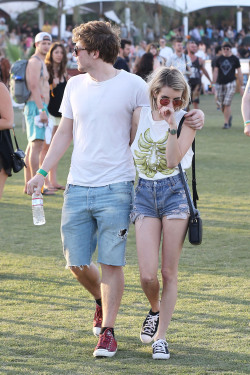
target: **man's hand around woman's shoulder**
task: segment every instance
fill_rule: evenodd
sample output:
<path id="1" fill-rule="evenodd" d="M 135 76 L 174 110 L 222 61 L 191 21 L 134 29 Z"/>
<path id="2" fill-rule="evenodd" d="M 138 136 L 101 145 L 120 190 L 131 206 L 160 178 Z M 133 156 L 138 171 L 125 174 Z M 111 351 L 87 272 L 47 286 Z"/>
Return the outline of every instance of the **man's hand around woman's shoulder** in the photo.
<path id="1" fill-rule="evenodd" d="M 185 114 L 185 119 L 184 124 L 194 129 L 195 130 L 199 130 L 203 128 L 204 124 L 205 116 L 203 111 L 199 109 L 192 109 L 192 110 Z"/>

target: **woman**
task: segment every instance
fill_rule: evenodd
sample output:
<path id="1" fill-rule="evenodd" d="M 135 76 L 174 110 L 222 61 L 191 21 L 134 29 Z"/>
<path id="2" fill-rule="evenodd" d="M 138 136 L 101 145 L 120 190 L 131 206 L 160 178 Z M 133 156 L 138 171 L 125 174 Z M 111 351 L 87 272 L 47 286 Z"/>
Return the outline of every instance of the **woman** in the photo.
<path id="1" fill-rule="evenodd" d="M 143 324 L 140 336 L 143 343 L 148 343 L 154 339 L 153 350 L 153 359 L 168 359 L 170 355 L 165 337 L 175 306 L 177 295 L 177 284 L 178 264 L 188 225 L 189 209 L 183 185 L 180 178 L 178 163 L 181 162 L 183 169 L 189 168 L 192 161 L 192 154 L 191 145 L 195 136 L 195 130 L 184 125 L 179 138 L 177 140 L 177 130 L 179 122 L 185 113 L 182 109 L 188 105 L 190 94 L 190 89 L 182 73 L 177 69 L 163 67 L 154 72 L 150 78 L 149 85 L 151 108 L 147 107 L 137 108 L 134 112 L 132 121 L 131 142 L 131 148 L 139 176 L 131 218 L 135 224 L 137 249 L 141 283 L 143 289 L 151 305 L 151 309 Z M 160 299 L 160 288 L 157 276 L 159 257 L 159 249 L 163 233 L 162 252 L 162 291 Z"/>
<path id="2" fill-rule="evenodd" d="M 61 42 L 56 42 L 52 44 L 50 49 L 46 56 L 45 62 L 47 69 L 49 73 L 50 95 L 50 100 L 48 106 L 49 118 L 53 125 L 52 138 L 56 132 L 61 119 L 61 114 L 59 110 L 68 78 L 67 73 L 67 55 L 66 50 L 64 46 Z M 49 173 L 49 189 L 60 189 L 64 190 L 64 186 L 58 184 L 56 175 L 57 169 L 56 165 Z M 50 145 L 46 144 L 47 151 Z"/>
<path id="3" fill-rule="evenodd" d="M 5 183 L 8 176 L 11 176 L 11 171 L 12 165 L 11 161 L 10 154 L 5 152 L 5 148 L 3 144 L 1 144 L 2 136 L 2 131 L 6 129 L 10 129 L 13 127 L 14 119 L 14 114 L 11 99 L 8 90 L 4 84 L 4 83 L 0 82 L 0 199 L 1 199 Z"/>
<path id="4" fill-rule="evenodd" d="M 153 65 L 154 57 L 149 51 L 149 53 L 145 53 L 141 58 L 138 64 L 135 74 L 146 80 L 148 76 L 152 73 L 153 69 Z"/>
<path id="5" fill-rule="evenodd" d="M 153 70 L 155 70 L 162 66 L 164 66 L 166 62 L 164 58 L 161 56 L 159 56 L 158 46 L 154 43 L 150 43 L 147 47 L 147 48 L 146 52 L 148 53 L 150 52 L 153 56 L 154 57 L 153 62 Z"/>

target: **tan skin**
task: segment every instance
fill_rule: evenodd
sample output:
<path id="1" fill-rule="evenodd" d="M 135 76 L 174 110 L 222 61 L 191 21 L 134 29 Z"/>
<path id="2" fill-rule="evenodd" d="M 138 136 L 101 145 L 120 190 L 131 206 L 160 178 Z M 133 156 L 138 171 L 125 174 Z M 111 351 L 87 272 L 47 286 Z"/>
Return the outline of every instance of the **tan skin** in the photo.
<path id="1" fill-rule="evenodd" d="M 43 62 L 43 75 L 41 78 L 41 62 L 38 58 L 31 57 L 28 63 L 26 72 L 27 82 L 28 87 L 31 91 L 31 95 L 28 101 L 34 101 L 36 104 L 38 109 L 43 109 L 43 103 L 48 104 L 49 100 L 49 85 L 48 81 L 49 77 L 46 66 Z M 43 149 L 44 141 L 38 139 L 28 143 L 26 150 L 26 156 L 25 160 L 27 167 L 24 172 L 25 176 L 25 185 L 24 192 L 27 192 L 27 181 L 36 174 L 36 172 L 43 160 L 45 155 L 45 151 Z M 38 57 L 43 61 L 50 47 L 51 43 L 50 41 L 42 41 L 36 43 L 36 50 L 34 55 Z M 44 123 L 48 123 L 48 118 L 46 112 L 40 112 L 40 121 Z"/>
<path id="2" fill-rule="evenodd" d="M 250 120 L 250 75 L 248 79 L 248 80 L 244 93 L 242 100 L 241 110 L 244 123 Z M 250 136 L 250 123 L 244 126 L 244 133 L 246 136 Z"/>
<path id="3" fill-rule="evenodd" d="M 11 99 L 8 90 L 5 85 L 1 82 L 0 83 L 0 131 L 6 129 L 10 129 L 13 127 L 14 119 L 14 114 Z M 5 183 L 8 176 L 3 168 L 2 168 L 0 172 L 0 199 L 1 199 L 3 192 Z"/>
<path id="4" fill-rule="evenodd" d="M 63 51 L 62 49 L 59 45 L 52 53 L 53 66 L 53 70 L 55 73 L 53 80 L 53 87 L 55 88 L 60 82 L 64 82 L 64 78 L 66 77 L 66 72 L 64 76 L 60 77 L 58 75 L 59 68 L 63 58 Z M 47 185 L 45 185 L 45 188 L 54 189 L 64 189 L 64 187 L 57 182 L 57 165 L 51 169 L 49 173 L 49 178 L 47 182 Z M 47 145 L 45 142 L 44 145 L 43 149 L 46 155 L 50 145 Z M 54 126 L 52 132 L 52 138 L 53 138 L 58 128 L 58 126 Z"/>
<path id="5" fill-rule="evenodd" d="M 159 327 L 155 339 L 165 339 L 166 333 L 175 307 L 177 296 L 177 285 L 178 265 L 185 236 L 187 230 L 188 218 L 184 219 L 168 219 L 165 217 L 161 220 L 157 218 L 146 217 L 136 221 L 135 225 L 137 250 L 141 282 L 142 288 L 150 303 L 153 312 L 160 311 Z M 165 85 L 155 97 L 158 109 L 152 109 L 152 116 L 154 121 L 166 120 L 166 131 L 169 123 L 170 129 L 177 129 L 177 125 L 175 121 L 174 114 L 173 99 L 181 98 L 183 91 L 177 91 Z M 189 127 L 184 125 L 180 136 L 177 140 L 177 135 L 169 135 L 166 147 L 166 158 L 168 168 L 173 168 L 179 163 L 191 145 L 195 136 L 195 130 Z M 137 108 L 134 112 L 132 122 L 131 142 L 133 142 L 139 122 L 141 108 Z M 157 276 L 159 260 L 159 251 L 161 240 L 161 234 L 163 234 L 162 253 L 162 292 L 160 297 L 160 284 Z M 164 107 L 160 104 L 160 98 L 166 98 L 170 99 L 170 104 Z"/>

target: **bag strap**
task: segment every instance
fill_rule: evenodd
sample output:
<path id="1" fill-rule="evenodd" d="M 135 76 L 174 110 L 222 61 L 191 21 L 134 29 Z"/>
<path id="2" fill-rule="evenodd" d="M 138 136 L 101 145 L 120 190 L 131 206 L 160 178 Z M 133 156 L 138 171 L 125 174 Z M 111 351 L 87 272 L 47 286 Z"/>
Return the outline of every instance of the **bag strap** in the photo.
<path id="1" fill-rule="evenodd" d="M 14 130 L 14 128 L 12 128 L 13 133 L 16 146 L 17 149 L 19 149 L 19 148 L 16 136 Z"/>
<path id="2" fill-rule="evenodd" d="M 178 165 L 178 167 L 180 172 L 180 176 L 183 184 L 187 199 L 190 211 L 190 215 L 193 220 L 196 216 L 195 211 L 194 211 L 190 195 L 187 187 L 187 183 L 185 178 L 184 175 L 183 170 L 180 162 Z"/>
<path id="3" fill-rule="evenodd" d="M 197 200 L 199 200 L 198 194 L 197 191 L 196 181 L 195 164 L 195 138 L 192 144 L 193 155 L 192 162 L 192 184 L 193 198 L 193 202 L 196 209 L 197 209 Z M 184 115 L 181 119 L 178 127 L 177 134 L 177 139 L 180 135 L 181 131 L 185 118 Z M 183 175 L 183 170 L 182 173 Z M 179 168 L 179 165 L 178 166 Z"/>

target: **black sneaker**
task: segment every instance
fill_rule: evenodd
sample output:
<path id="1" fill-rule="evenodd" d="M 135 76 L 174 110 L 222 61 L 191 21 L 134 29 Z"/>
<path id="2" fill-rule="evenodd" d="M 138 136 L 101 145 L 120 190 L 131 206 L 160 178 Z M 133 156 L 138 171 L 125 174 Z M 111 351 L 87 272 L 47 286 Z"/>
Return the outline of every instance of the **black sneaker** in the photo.
<path id="1" fill-rule="evenodd" d="M 142 326 L 142 328 L 140 334 L 140 338 L 143 343 L 150 343 L 154 338 L 156 334 L 158 328 L 159 320 L 159 313 L 155 314 L 156 315 L 151 315 L 151 310 L 150 310 Z"/>
<path id="2" fill-rule="evenodd" d="M 152 358 L 155 359 L 168 359 L 170 358 L 170 354 L 168 350 L 168 344 L 165 340 L 161 339 L 158 340 L 152 344 L 153 351 Z"/>
<path id="3" fill-rule="evenodd" d="M 221 128 L 224 129 L 229 129 L 229 125 L 225 123 L 223 127 Z"/>

